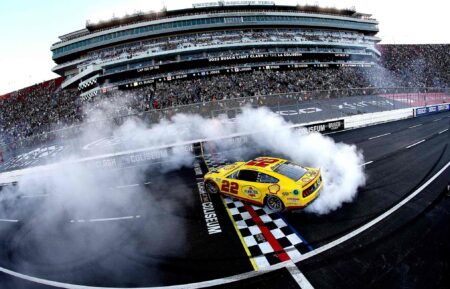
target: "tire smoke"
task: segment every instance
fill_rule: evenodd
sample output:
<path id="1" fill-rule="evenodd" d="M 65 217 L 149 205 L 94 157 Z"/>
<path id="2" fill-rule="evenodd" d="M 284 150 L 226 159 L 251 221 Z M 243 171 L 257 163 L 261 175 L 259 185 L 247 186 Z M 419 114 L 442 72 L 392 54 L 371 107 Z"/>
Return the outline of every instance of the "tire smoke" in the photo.
<path id="1" fill-rule="evenodd" d="M 117 132 L 116 136 L 120 136 L 139 146 L 149 146 L 166 145 L 202 139 L 212 139 L 217 151 L 232 160 L 247 160 L 256 154 L 270 152 L 281 155 L 303 166 L 316 167 L 321 169 L 324 181 L 324 187 L 319 198 L 307 208 L 307 212 L 325 214 L 337 209 L 345 202 L 351 202 L 357 194 L 357 188 L 365 184 L 365 176 L 362 165 L 364 161 L 362 154 L 357 150 L 356 146 L 340 143 L 336 143 L 329 137 L 302 129 L 295 130 L 290 128 L 290 124 L 281 117 L 266 108 L 255 109 L 245 106 L 240 114 L 233 119 L 229 119 L 223 115 L 214 119 L 206 119 L 197 115 L 177 114 L 169 121 L 165 120 L 148 128 L 133 120 L 126 122 Z M 186 162 L 186 154 L 173 156 L 173 169 L 188 165 L 190 161 Z M 247 143 L 237 144 L 227 137 L 238 135 L 248 135 Z"/>

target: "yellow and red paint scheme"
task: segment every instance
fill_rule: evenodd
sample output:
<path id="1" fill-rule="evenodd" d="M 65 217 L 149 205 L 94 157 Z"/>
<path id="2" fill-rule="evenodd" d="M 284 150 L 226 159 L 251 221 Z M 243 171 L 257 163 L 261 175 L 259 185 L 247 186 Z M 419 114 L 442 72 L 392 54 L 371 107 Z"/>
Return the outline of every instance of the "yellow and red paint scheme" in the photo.
<path id="1" fill-rule="evenodd" d="M 323 185 L 320 170 L 316 168 L 301 167 L 284 159 L 272 157 L 259 157 L 247 162 L 237 162 L 219 167 L 207 173 L 204 177 L 205 185 L 208 181 L 216 184 L 222 194 L 237 198 L 253 204 L 262 206 L 265 205 L 267 196 L 274 195 L 280 199 L 286 209 L 300 209 L 305 207 L 318 197 Z M 287 164 L 298 167 L 304 170 L 304 174 L 297 180 L 291 178 L 277 171 L 282 164 Z M 257 175 L 256 179 L 252 179 L 253 175 Z M 247 175 L 244 179 L 243 175 Z"/>

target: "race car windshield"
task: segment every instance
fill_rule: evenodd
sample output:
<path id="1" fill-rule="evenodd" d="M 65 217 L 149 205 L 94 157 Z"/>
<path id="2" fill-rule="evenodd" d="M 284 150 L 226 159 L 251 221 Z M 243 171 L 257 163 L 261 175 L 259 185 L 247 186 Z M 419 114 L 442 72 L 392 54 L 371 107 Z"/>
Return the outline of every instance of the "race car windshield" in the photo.
<path id="1" fill-rule="evenodd" d="M 274 171 L 283 175 L 295 181 L 298 181 L 307 171 L 306 169 L 298 165 L 288 162 L 287 162 L 280 165 L 276 168 L 275 167 Z"/>

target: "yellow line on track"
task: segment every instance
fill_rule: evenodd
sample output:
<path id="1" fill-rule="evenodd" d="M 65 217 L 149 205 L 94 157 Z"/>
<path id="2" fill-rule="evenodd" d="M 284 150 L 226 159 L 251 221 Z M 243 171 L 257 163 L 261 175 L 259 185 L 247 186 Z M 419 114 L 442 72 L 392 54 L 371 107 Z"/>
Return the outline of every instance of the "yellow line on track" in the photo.
<path id="1" fill-rule="evenodd" d="M 252 265 L 255 271 L 258 271 L 258 268 L 244 240 L 240 231 L 231 214 L 225 201 L 223 196 L 220 196 L 221 199 L 224 205 L 233 225 L 240 240 L 248 257 L 249 257 L 250 262 Z"/>

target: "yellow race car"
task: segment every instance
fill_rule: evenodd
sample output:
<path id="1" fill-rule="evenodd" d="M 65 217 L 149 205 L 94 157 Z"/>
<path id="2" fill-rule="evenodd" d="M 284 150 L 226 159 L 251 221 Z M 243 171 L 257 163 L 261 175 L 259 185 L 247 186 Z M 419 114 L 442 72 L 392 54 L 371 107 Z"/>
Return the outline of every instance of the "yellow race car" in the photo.
<path id="1" fill-rule="evenodd" d="M 320 191 L 323 185 L 320 170 L 316 168 L 303 167 L 284 159 L 271 157 L 259 157 L 247 162 L 236 162 L 232 164 L 222 166 L 208 172 L 204 177 L 204 186 L 206 191 L 211 194 L 220 193 L 243 200 L 250 203 L 262 206 L 266 206 L 270 209 L 277 212 L 287 209 L 300 209 L 305 207 L 318 197 Z"/>

